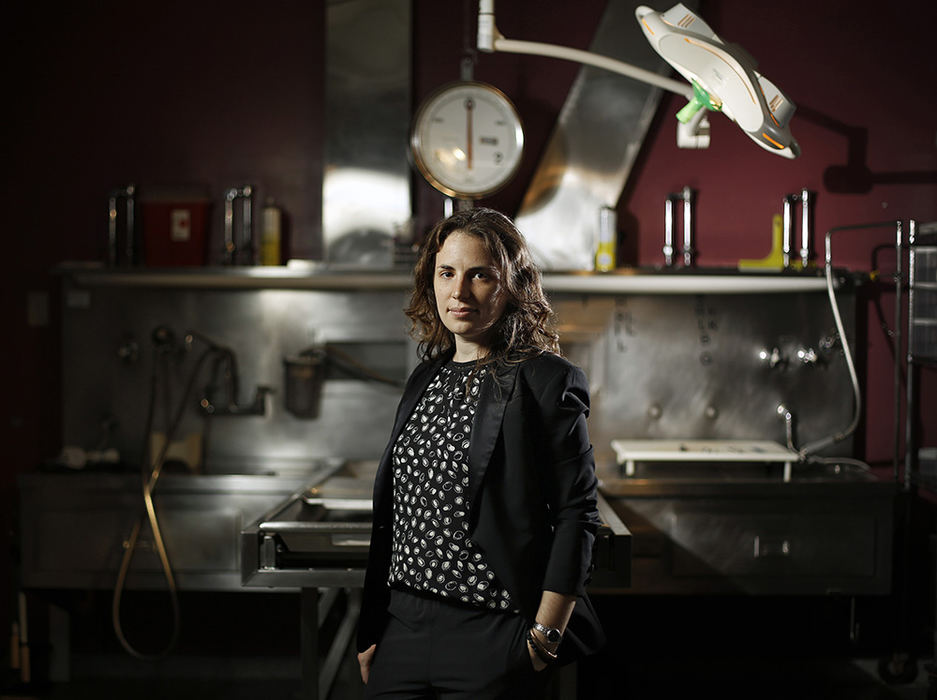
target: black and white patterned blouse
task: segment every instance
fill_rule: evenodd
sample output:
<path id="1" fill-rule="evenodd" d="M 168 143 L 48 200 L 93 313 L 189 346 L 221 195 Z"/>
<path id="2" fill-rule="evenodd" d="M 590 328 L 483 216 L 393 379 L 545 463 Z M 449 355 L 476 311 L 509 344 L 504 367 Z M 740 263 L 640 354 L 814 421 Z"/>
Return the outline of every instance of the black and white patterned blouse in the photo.
<path id="1" fill-rule="evenodd" d="M 498 582 L 483 553 L 468 537 L 469 504 L 467 498 L 469 479 L 468 450 L 483 372 L 472 373 L 475 362 L 461 363 L 449 361 L 431 382 L 393 447 L 393 483 L 394 505 L 392 549 L 388 583 L 490 609 L 511 610 L 512 604 L 509 595 Z"/>

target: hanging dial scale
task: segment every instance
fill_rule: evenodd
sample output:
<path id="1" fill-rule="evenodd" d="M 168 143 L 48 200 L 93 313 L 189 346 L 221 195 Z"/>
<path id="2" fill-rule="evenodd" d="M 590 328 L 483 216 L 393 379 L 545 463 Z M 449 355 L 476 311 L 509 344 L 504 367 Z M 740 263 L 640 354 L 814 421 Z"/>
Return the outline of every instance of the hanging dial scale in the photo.
<path id="1" fill-rule="evenodd" d="M 470 81 L 447 84 L 429 96 L 417 110 L 411 134 L 411 150 L 416 167 L 432 186 L 447 195 L 468 200 L 476 199 L 498 190 L 510 180 L 520 164 L 524 141 L 523 127 L 514 105 L 500 90 L 488 84 Z"/>

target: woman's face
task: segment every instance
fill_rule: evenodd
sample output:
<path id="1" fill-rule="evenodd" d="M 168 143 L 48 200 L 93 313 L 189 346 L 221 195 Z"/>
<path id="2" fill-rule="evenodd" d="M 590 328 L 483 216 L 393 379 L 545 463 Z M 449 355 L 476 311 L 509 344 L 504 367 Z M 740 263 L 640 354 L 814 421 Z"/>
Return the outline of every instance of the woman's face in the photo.
<path id="1" fill-rule="evenodd" d="M 434 289 L 439 316 L 446 328 L 454 334 L 456 349 L 454 360 L 459 361 L 469 361 L 487 355 L 492 343 L 494 328 L 505 311 L 508 295 L 502 283 L 499 272 L 481 239 L 460 231 L 455 231 L 448 236 L 436 256 L 434 275 Z"/>

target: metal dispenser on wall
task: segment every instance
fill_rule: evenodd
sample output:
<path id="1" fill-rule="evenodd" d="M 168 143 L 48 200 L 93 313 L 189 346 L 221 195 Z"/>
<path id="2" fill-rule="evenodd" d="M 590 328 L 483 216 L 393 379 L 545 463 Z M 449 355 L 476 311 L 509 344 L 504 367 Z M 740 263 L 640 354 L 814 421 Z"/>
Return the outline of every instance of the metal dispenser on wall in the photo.
<path id="1" fill-rule="evenodd" d="M 251 185 L 242 186 L 229 188 L 225 193 L 223 264 L 228 265 L 244 264 L 249 265 L 254 264 L 255 253 L 253 237 L 252 214 L 252 199 L 253 189 Z M 235 222 L 236 215 L 235 204 L 239 199 L 241 203 L 238 231 L 236 231 Z"/>
<path id="2" fill-rule="evenodd" d="M 674 210 L 674 205 L 679 202 L 683 203 L 682 223 L 683 227 L 683 239 L 682 252 L 684 268 L 693 266 L 696 252 L 693 246 L 693 209 L 695 192 L 688 186 L 684 186 L 680 193 L 670 193 L 665 202 L 665 242 L 663 248 L 666 267 L 674 266 L 674 225 L 675 221 Z"/>
<path id="3" fill-rule="evenodd" d="M 799 193 L 786 194 L 783 200 L 783 241 L 782 248 L 784 269 L 792 268 L 793 240 L 793 207 L 798 201 L 801 206 L 801 243 L 799 251 L 800 267 L 805 270 L 809 265 L 811 256 L 811 245 L 812 229 L 811 222 L 813 193 L 805 188 Z"/>
<path id="4" fill-rule="evenodd" d="M 111 266 L 128 265 L 139 263 L 135 230 L 136 188 L 134 184 L 129 184 L 123 187 L 116 188 L 109 193 L 108 208 L 107 264 Z M 119 204 L 123 200 L 125 207 L 125 213 L 123 219 L 123 229 L 121 233 L 120 224 Z"/>
<path id="5" fill-rule="evenodd" d="M 296 355 L 283 358 L 285 398 L 285 408 L 295 417 L 306 419 L 316 419 L 319 414 L 321 393 L 325 370 L 325 352 L 320 348 L 309 348 Z"/>

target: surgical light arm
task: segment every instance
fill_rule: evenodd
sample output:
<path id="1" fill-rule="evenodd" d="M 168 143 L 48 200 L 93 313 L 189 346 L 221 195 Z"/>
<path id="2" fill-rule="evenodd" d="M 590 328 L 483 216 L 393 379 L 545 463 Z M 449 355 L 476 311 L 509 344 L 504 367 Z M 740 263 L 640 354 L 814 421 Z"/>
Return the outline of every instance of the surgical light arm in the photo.
<path id="1" fill-rule="evenodd" d="M 678 4 L 666 12 L 659 13 L 646 6 L 639 6 L 634 13 L 651 47 L 688 81 L 689 85 L 614 59 L 575 49 L 550 44 L 506 39 L 496 27 L 494 12 L 494 0 L 479 0 L 477 49 L 486 52 L 500 52 L 538 55 L 574 61 L 608 70 L 684 96 L 690 101 L 677 115 L 680 122 L 678 141 L 681 146 L 708 147 L 708 136 L 700 136 L 706 128 L 705 117 L 706 111 L 720 111 L 739 125 L 748 136 L 766 150 L 790 158 L 798 157 L 800 149 L 790 132 L 789 123 L 796 107 L 776 86 L 758 73 L 753 59 L 740 47 L 728 44 L 718 37 L 705 22 L 682 4 Z"/>

